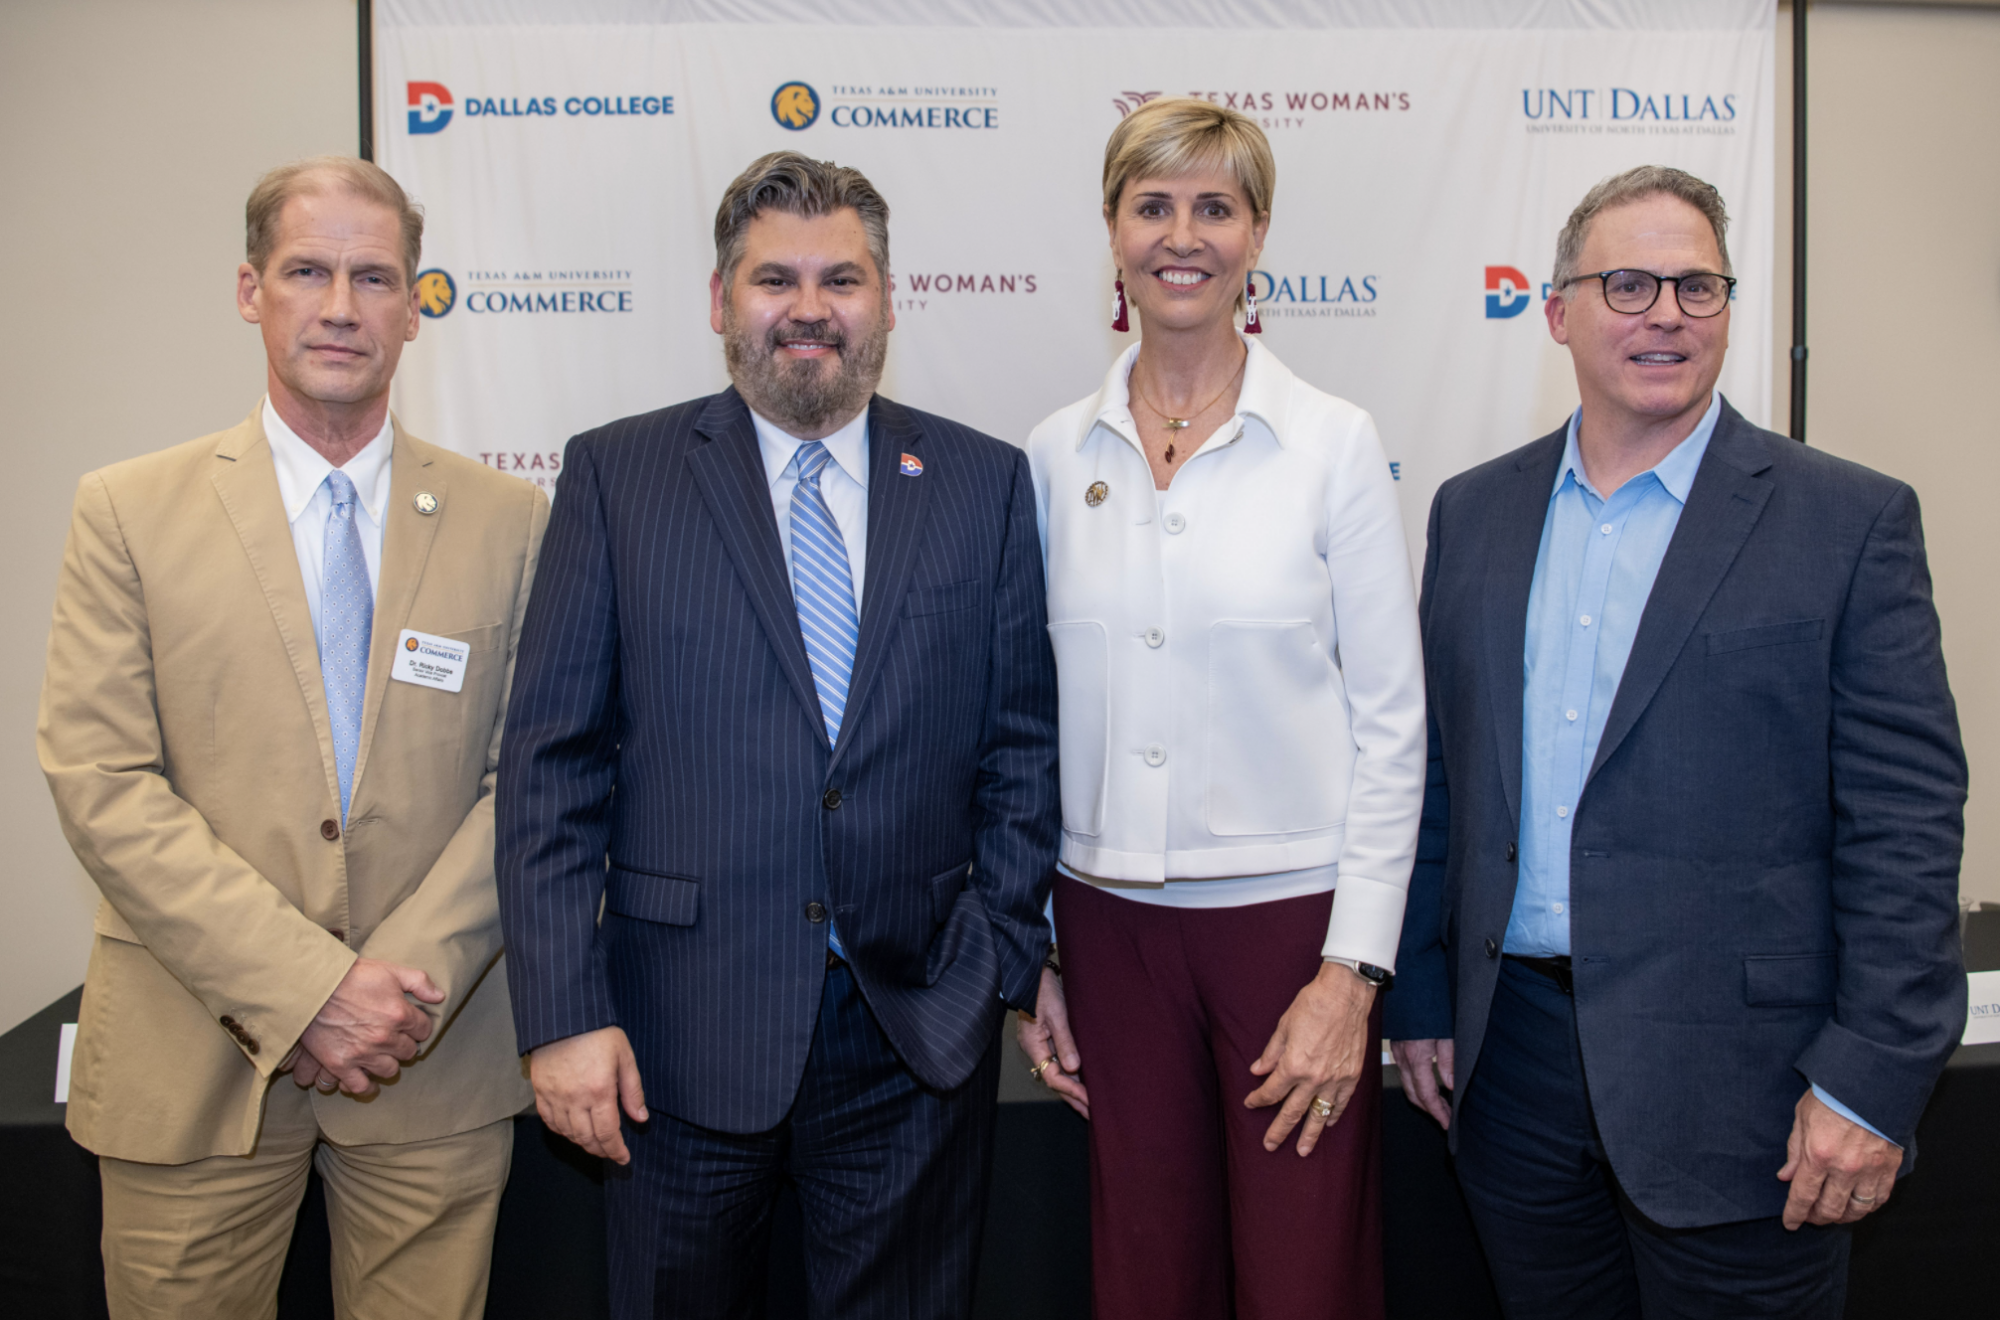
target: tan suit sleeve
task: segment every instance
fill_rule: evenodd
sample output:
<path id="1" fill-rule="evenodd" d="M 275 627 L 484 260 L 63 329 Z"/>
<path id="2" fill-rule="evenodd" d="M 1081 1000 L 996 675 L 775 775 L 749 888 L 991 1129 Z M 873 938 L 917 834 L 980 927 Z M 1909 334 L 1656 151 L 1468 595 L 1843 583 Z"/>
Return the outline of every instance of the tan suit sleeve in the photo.
<path id="1" fill-rule="evenodd" d="M 144 584 L 130 554 L 111 494 L 101 475 L 92 473 L 79 486 L 58 586 L 37 729 L 37 749 L 67 840 L 112 907 L 148 949 L 230 1034 L 262 1075 L 275 1071 L 354 962 L 355 954 L 313 922 L 216 834 L 194 805 L 178 796 L 166 773 Z"/>
<path id="2" fill-rule="evenodd" d="M 531 501 L 526 526 L 526 558 L 509 629 L 506 677 L 494 719 L 477 800 L 416 890 L 395 908 L 368 937 L 360 952 L 363 956 L 423 969 L 447 996 L 437 1005 L 418 1005 L 443 1024 L 457 1012 L 501 950 L 502 941 L 494 864 L 494 795 L 501 744 L 516 653 L 549 512 L 548 501 L 538 488 L 528 487 Z"/>

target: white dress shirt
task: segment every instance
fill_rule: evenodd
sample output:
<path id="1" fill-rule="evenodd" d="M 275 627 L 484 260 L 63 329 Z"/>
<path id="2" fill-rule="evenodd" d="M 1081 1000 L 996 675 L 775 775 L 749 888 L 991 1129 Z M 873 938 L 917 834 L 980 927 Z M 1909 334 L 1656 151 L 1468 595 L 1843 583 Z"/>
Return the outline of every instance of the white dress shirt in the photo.
<path id="1" fill-rule="evenodd" d="M 320 637 L 322 589 L 326 527 L 332 511 L 332 496 L 325 479 L 335 467 L 295 433 L 280 417 L 267 396 L 262 409 L 263 428 L 272 453 L 281 500 L 289 523 L 317 641 Z M 393 425 L 386 416 L 381 431 L 340 468 L 354 484 L 361 507 L 357 523 L 372 592 L 378 594 L 385 514 L 390 491 Z"/>
<path id="2" fill-rule="evenodd" d="M 857 619 L 861 610 L 867 546 L 869 440 L 867 430 L 867 408 L 823 441 L 833 460 L 821 475 L 819 488 L 841 532 L 849 561 Z M 792 571 L 791 501 L 798 480 L 797 451 L 805 443 L 752 410 L 752 416 L 768 478 L 783 553 L 796 597 L 796 578 Z"/>
<path id="3" fill-rule="evenodd" d="M 1304 384 L 1255 340 L 1244 340 L 1248 355 L 1236 413 L 1182 460 L 1168 490 L 1157 491 L 1129 406 L 1128 380 L 1137 345 L 1116 361 L 1099 391 L 1044 421 L 1028 439 L 1047 569 L 1049 618 L 1059 677 L 1063 867 L 1114 894 L 1192 906 L 1240 905 L 1335 889 L 1324 956 L 1394 967 L 1427 770 L 1423 673 L 1412 572 L 1397 497 L 1372 420 L 1365 411 Z"/>

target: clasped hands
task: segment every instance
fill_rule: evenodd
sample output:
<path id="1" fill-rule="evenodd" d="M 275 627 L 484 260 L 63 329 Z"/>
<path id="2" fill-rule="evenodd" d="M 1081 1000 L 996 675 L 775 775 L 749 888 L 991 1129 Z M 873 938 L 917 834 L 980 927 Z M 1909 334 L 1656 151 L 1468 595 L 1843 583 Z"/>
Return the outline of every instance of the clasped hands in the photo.
<path id="1" fill-rule="evenodd" d="M 1775 1176 L 1791 1185 L 1781 1221 L 1788 1231 L 1809 1223 L 1817 1225 L 1852 1224 L 1888 1201 L 1902 1160 L 1902 1149 L 1833 1111 L 1809 1087 L 1795 1107 L 1795 1121 L 1787 1142 L 1787 1160 Z M 1450 1038 L 1394 1041 L 1391 1045 L 1407 1099 L 1448 1128 L 1451 1120 L 1450 1102 L 1443 1093 L 1454 1084 L 1454 1043 Z"/>
<path id="2" fill-rule="evenodd" d="M 412 998 L 424 1004 L 441 1004 L 446 996 L 424 971 L 366 957 L 357 959 L 303 1033 L 287 1064 L 297 1085 L 330 1094 L 337 1089 L 363 1099 L 376 1093 L 380 1081 L 393 1080 L 433 1031 L 432 1019 Z"/>
<path id="3" fill-rule="evenodd" d="M 1298 1129 L 1297 1153 L 1305 1157 L 1346 1109 L 1365 1066 L 1367 1049 L 1374 1047 L 1368 1028 L 1376 988 L 1343 964 L 1326 962 L 1285 1011 L 1250 1073 L 1265 1080 L 1242 1101 L 1251 1110 L 1279 1106 L 1262 1142 L 1273 1153 Z M 1017 1036 L 1022 1052 L 1037 1066 L 1053 1059 L 1037 1073 L 1050 1090 L 1085 1118 L 1089 1118 L 1089 1097 L 1081 1077 L 1081 1057 L 1070 1028 L 1061 981 L 1058 973 L 1044 968 L 1035 1014 L 1021 1013 Z"/>

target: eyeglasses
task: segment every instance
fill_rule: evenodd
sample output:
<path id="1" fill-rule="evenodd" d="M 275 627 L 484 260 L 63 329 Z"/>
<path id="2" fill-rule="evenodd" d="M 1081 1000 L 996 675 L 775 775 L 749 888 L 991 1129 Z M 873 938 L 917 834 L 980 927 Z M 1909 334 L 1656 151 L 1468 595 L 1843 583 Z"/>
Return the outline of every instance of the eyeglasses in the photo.
<path id="1" fill-rule="evenodd" d="M 1677 304 L 1686 315 L 1696 318 L 1711 318 L 1727 308 L 1736 279 L 1718 274 L 1701 272 L 1678 276 L 1662 276 L 1639 270 L 1612 270 L 1576 276 L 1565 282 L 1565 287 L 1592 278 L 1600 279 L 1607 305 L 1621 314 L 1635 315 L 1646 312 L 1656 303 L 1663 283 L 1674 283 Z"/>

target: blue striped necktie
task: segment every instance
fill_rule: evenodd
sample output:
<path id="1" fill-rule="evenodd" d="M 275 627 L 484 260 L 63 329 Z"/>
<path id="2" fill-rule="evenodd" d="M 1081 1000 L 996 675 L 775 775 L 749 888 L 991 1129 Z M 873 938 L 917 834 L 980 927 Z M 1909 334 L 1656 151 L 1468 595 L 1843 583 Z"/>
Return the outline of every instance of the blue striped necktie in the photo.
<path id="1" fill-rule="evenodd" d="M 373 617 L 373 594 L 357 521 L 358 499 L 353 481 L 343 472 L 336 469 L 325 478 L 334 503 L 326 527 L 322 583 L 320 659 L 337 766 L 343 823 L 347 818 L 359 741 Z"/>
<path id="2" fill-rule="evenodd" d="M 798 475 L 791 502 L 792 555 L 795 596 L 802 634 L 830 743 L 838 740 L 858 643 L 858 624 L 849 559 L 842 535 L 819 486 L 832 456 L 821 441 L 806 441 L 795 452 Z"/>
<path id="3" fill-rule="evenodd" d="M 796 608 L 830 743 L 838 740 L 858 644 L 858 624 L 850 564 L 843 537 L 819 486 L 832 456 L 821 441 L 806 441 L 796 450 L 797 480 L 791 502 L 792 554 Z M 835 924 L 828 922 L 828 948 L 843 959 L 847 954 Z"/>

